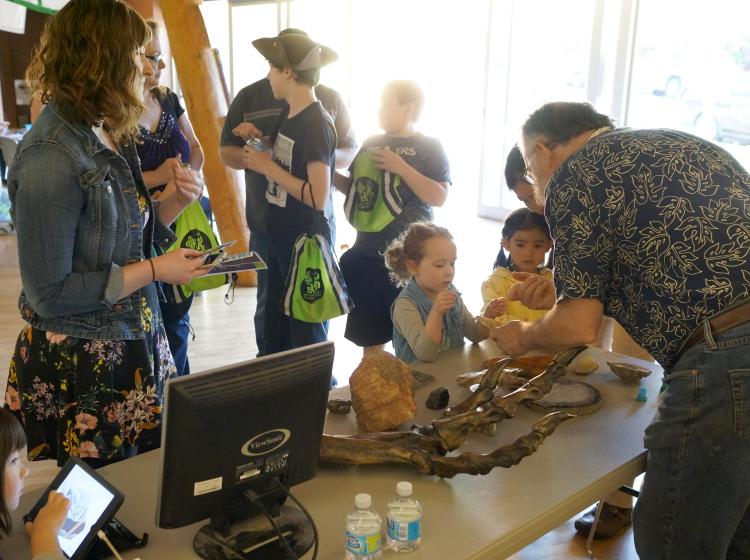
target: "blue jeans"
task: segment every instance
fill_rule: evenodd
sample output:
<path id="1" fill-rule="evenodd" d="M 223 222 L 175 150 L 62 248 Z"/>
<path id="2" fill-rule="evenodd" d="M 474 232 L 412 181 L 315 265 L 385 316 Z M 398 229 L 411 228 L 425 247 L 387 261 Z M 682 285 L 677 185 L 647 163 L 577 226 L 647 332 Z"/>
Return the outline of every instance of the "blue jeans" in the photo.
<path id="1" fill-rule="evenodd" d="M 190 330 L 190 321 L 189 314 L 182 305 L 167 301 L 168 302 L 161 302 L 160 307 L 164 327 L 177 370 L 177 376 L 188 375 L 190 371 L 188 356 L 188 348 L 191 335 Z"/>
<path id="2" fill-rule="evenodd" d="M 320 342 L 327 340 L 328 321 L 320 323 L 309 323 L 297 320 L 284 314 L 282 305 L 284 286 L 291 264 L 292 251 L 296 236 L 289 236 L 282 233 L 273 237 L 268 235 L 267 258 L 268 270 L 266 271 L 265 284 L 263 291 L 264 303 L 262 312 L 263 330 L 262 351 L 259 344 L 259 356 L 267 355 Z"/>
<path id="3" fill-rule="evenodd" d="M 254 318 L 255 335 L 258 352 L 257 356 L 263 356 L 274 352 L 269 350 L 265 339 L 274 340 L 280 340 L 282 336 L 281 331 L 282 327 L 280 323 L 282 316 L 275 314 L 267 315 L 268 285 L 268 278 L 269 274 L 267 270 L 260 270 L 256 272 L 257 278 L 256 307 Z M 268 265 L 272 247 L 272 237 L 266 233 L 251 232 L 250 238 L 249 249 L 256 252 Z M 335 244 L 335 220 L 329 220 L 329 225 L 333 242 Z M 328 322 L 324 322 L 324 328 L 327 335 Z M 265 324 L 270 321 L 268 328 Z"/>
<path id="4" fill-rule="evenodd" d="M 647 470 L 641 494 L 632 513 L 636 550 L 642 560 L 730 560 L 750 558 L 750 323 L 744 323 L 688 350 L 665 376 L 666 389 L 662 394 L 656 417 L 646 430 L 644 444 L 648 452 Z"/>
<path id="5" fill-rule="evenodd" d="M 258 356 L 266 355 L 265 333 L 266 323 L 266 309 L 268 278 L 268 270 L 257 270 L 256 275 L 257 279 L 256 308 L 254 316 L 254 322 L 256 343 L 258 350 Z M 271 239 L 269 235 L 263 233 L 251 232 L 250 239 L 249 249 L 256 252 L 268 265 L 271 244 Z"/>

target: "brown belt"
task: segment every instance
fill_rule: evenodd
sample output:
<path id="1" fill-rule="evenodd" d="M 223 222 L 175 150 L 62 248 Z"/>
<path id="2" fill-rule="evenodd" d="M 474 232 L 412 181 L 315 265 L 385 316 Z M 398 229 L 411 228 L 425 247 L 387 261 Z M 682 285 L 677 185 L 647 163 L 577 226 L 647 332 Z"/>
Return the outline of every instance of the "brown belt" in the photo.
<path id="1" fill-rule="evenodd" d="M 750 321 L 750 302 L 745 303 L 728 309 L 720 313 L 709 320 L 712 334 L 715 335 L 719 334 L 744 323 Z M 705 335 L 702 322 L 692 333 L 684 343 L 679 352 L 678 358 L 688 350 L 694 346 L 705 341 Z"/>

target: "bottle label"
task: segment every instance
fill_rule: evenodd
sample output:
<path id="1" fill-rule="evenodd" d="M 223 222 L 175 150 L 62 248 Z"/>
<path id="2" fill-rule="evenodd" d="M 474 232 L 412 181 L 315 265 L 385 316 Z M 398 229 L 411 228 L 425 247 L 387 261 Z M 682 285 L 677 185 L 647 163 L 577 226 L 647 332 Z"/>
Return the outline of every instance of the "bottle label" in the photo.
<path id="1" fill-rule="evenodd" d="M 408 522 L 399 522 L 389 517 L 387 530 L 389 538 L 394 541 L 400 541 L 404 542 L 415 541 L 421 537 L 421 519 Z"/>
<path id="2" fill-rule="evenodd" d="M 356 535 L 348 531 L 347 532 L 347 540 L 346 549 L 352 554 L 358 556 L 365 556 L 380 551 L 381 547 L 381 537 L 380 533 L 369 535 Z"/>

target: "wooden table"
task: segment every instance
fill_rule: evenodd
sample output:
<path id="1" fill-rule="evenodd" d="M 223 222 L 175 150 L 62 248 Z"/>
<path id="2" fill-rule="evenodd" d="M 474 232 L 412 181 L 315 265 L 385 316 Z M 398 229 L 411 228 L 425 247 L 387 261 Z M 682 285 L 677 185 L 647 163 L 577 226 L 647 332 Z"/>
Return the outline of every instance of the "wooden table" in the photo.
<path id="1" fill-rule="evenodd" d="M 453 480 L 419 475 L 403 467 L 321 468 L 316 478 L 292 489 L 316 519 L 321 539 L 319 558 L 329 560 L 344 558 L 345 515 L 352 507 L 354 493 L 363 492 L 372 494 L 375 507 L 382 515 L 398 481 L 407 479 L 414 484 L 414 495 L 424 506 L 422 549 L 408 555 L 411 560 L 438 559 L 495 559 L 508 557 L 644 471 L 645 453 L 642 443 L 644 429 L 653 418 L 662 370 L 653 364 L 591 348 L 586 353 L 600 362 L 599 372 L 582 379 L 596 386 L 604 395 L 605 406 L 595 414 L 566 421 L 540 448 L 538 452 L 511 469 L 496 468 L 486 476 L 457 475 Z M 124 558 L 159 559 L 195 558 L 191 540 L 201 524 L 167 531 L 154 527 L 159 450 L 99 470 L 127 496 L 117 517 L 137 533 L 147 531 L 151 536 L 150 544 L 140 551 L 127 553 Z M 480 369 L 483 360 L 498 353 L 491 340 L 444 354 L 433 364 L 414 363 L 413 368 L 436 376 L 435 382 L 416 391 L 419 410 L 416 422 L 426 423 L 437 415 L 423 407 L 430 390 L 443 384 L 449 388 L 453 402 L 468 394 L 451 381 L 457 374 Z M 520 437 L 541 414 L 521 406 L 516 418 L 501 422 L 494 437 L 475 435 L 465 449 L 489 451 Z M 606 360 L 625 360 L 650 368 L 654 373 L 644 380 L 650 396 L 645 404 L 634 401 L 638 385 L 626 384 L 608 370 Z M 28 540 L 17 527 L 12 537 L 0 543 L 0 555 L 6 558 L 28 558 Z M 327 433 L 355 433 L 354 413 L 344 416 L 329 414 L 326 423 Z M 15 520 L 35 502 L 39 491 L 24 497 Z M 339 399 L 349 394 L 347 386 L 332 392 Z M 394 552 L 385 551 L 384 558 L 401 557 Z"/>

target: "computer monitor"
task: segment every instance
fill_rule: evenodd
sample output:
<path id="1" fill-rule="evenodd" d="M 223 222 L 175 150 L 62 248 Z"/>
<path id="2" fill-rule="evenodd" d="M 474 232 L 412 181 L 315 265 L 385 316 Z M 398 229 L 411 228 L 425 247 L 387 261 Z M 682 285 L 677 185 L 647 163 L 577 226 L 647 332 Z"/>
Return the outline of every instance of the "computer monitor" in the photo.
<path id="1" fill-rule="evenodd" d="M 162 436 L 162 458 L 156 523 L 161 528 L 176 528 L 209 518 L 211 523 L 199 531 L 194 544 L 197 552 L 202 555 L 200 548 L 211 547 L 205 540 L 215 538 L 247 544 L 248 533 L 272 529 L 261 513 L 258 500 L 276 515 L 286 496 L 276 483 L 277 478 L 286 488 L 312 478 L 316 473 L 334 353 L 333 342 L 324 342 L 201 373 L 196 373 L 170 380 L 166 384 Z M 257 535 L 261 542 L 267 536 Z"/>

